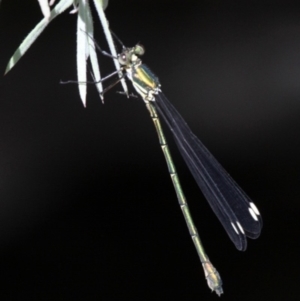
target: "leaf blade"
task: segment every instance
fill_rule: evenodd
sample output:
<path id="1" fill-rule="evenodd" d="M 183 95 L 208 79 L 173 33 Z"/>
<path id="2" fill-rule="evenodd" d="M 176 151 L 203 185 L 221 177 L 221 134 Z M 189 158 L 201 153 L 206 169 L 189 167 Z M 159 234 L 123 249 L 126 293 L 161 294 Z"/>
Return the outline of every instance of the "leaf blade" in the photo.
<path id="1" fill-rule="evenodd" d="M 12 57 L 10 59 L 6 67 L 4 75 L 8 73 L 16 64 L 25 53 L 44 30 L 49 23 L 56 17 L 67 9 L 73 2 L 73 0 L 61 0 L 50 13 L 50 17 L 42 19 L 26 37 L 14 53 Z"/>

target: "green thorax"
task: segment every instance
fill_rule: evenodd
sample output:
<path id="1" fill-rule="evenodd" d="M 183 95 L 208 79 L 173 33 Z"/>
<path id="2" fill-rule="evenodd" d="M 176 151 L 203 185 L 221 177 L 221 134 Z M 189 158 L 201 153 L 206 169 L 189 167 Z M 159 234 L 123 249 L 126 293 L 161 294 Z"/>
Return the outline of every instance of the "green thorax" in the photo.
<path id="1" fill-rule="evenodd" d="M 118 56 L 119 62 L 124 69 L 129 80 L 131 80 L 134 87 L 136 91 L 142 98 L 146 102 L 151 101 L 155 101 L 155 97 L 160 91 L 160 84 L 159 80 L 147 66 L 143 64 L 140 58 L 144 53 L 144 49 L 142 45 L 137 44 L 137 45 L 131 48 L 124 48 L 122 52 Z"/>
<path id="2" fill-rule="evenodd" d="M 155 100 L 154 95 L 158 93 L 160 90 L 160 83 L 158 77 L 154 75 L 152 71 L 144 64 L 143 65 L 140 60 L 139 64 L 136 62 L 135 64 L 131 66 L 130 70 L 127 69 L 127 75 L 132 82 L 134 87 L 136 90 L 142 97 L 145 101 L 153 101 Z"/>

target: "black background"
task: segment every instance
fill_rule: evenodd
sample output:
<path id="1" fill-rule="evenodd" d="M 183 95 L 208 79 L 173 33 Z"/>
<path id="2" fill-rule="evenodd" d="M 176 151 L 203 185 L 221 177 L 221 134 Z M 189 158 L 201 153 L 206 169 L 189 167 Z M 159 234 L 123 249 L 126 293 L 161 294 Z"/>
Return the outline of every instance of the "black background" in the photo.
<path id="1" fill-rule="evenodd" d="M 2 300 L 218 300 L 207 287 L 199 260 L 183 220 L 151 120 L 141 100 L 129 99 L 110 90 L 102 104 L 93 85 L 88 88 L 87 108 L 83 109 L 76 85 L 60 85 L 59 80 L 76 79 L 76 16 L 65 13 L 54 20 L 12 71 L 0 80 L 0 278 L 0 296 Z M 143 60 L 159 76 L 163 91 L 187 121 L 193 130 L 259 207 L 264 219 L 262 235 L 257 241 L 250 241 L 247 252 L 238 252 L 213 214 L 181 158 L 169 133 L 170 146 L 190 208 L 209 257 L 221 274 L 224 284 L 223 300 L 298 300 L 299 239 L 300 155 L 300 8 L 297 1 L 157 1 L 111 0 L 106 12 L 111 27 L 128 47 L 140 42 L 147 48 Z M 4 73 L 7 62 L 22 40 L 42 17 L 37 1 L 7 0 L 0 5 L 0 70 Z M 109 58 L 99 57 L 102 73 L 107 74 L 114 70 Z M 107 48 L 98 19 L 95 14 L 96 37 L 103 48 Z"/>

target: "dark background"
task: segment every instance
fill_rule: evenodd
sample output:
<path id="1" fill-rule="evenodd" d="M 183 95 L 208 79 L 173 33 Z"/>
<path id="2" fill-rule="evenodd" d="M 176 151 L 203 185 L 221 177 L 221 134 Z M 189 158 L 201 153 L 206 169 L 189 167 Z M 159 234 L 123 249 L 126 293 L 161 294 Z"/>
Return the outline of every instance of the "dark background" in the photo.
<path id="1" fill-rule="evenodd" d="M 2 300 L 219 300 L 207 287 L 202 269 L 182 216 L 151 120 L 141 100 L 129 99 L 110 90 L 102 104 L 93 85 L 88 88 L 87 109 L 82 106 L 76 85 L 60 85 L 59 80 L 76 79 L 76 16 L 66 12 L 52 22 L 38 40 L 9 74 L 0 79 L 0 278 L 0 296 Z M 298 300 L 299 271 L 300 147 L 300 9 L 298 1 L 157 1 L 111 0 L 106 12 L 112 28 L 127 46 L 140 42 L 147 48 L 144 60 L 160 78 L 163 91 L 185 118 L 193 130 L 255 202 L 263 215 L 264 225 L 261 238 L 250 242 L 247 252 L 237 251 L 208 205 L 181 158 L 169 133 L 170 146 L 192 214 L 210 258 L 221 274 L 224 284 L 223 300 Z M 42 17 L 37 1 L 5 0 L 0 5 L 0 70 L 4 73 L 7 62 L 22 40 Z M 98 20 L 95 16 L 96 37 L 103 48 L 108 49 Z M 100 57 L 102 73 L 107 74 L 114 70 L 109 58 Z"/>

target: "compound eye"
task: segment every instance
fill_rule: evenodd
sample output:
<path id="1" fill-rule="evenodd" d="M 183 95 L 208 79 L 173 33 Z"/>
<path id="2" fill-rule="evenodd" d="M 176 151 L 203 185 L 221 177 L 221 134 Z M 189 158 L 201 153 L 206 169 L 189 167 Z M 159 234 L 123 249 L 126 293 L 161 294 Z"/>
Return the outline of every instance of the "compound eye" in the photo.
<path id="1" fill-rule="evenodd" d="M 137 56 L 141 56 L 145 53 L 145 49 L 141 44 L 140 46 L 139 44 L 135 46 L 134 48 L 134 52 Z"/>
<path id="2" fill-rule="evenodd" d="M 119 63 L 122 65 L 126 65 L 127 61 L 127 57 L 125 53 L 121 53 L 119 57 Z"/>

